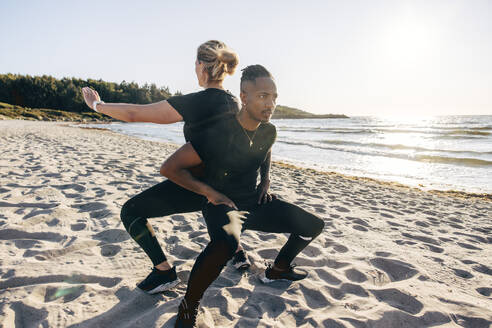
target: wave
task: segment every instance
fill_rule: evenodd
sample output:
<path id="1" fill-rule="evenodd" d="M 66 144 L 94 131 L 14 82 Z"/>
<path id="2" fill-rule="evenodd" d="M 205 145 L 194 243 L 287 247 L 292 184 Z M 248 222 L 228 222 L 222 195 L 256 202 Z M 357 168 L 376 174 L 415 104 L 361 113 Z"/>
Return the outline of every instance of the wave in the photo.
<path id="1" fill-rule="evenodd" d="M 349 128 L 339 128 L 309 127 L 304 128 L 300 127 L 279 127 L 281 131 L 306 133 L 319 132 L 324 132 L 336 134 L 370 134 L 393 133 L 422 134 L 430 134 L 438 136 L 488 136 L 492 135 L 492 132 L 481 131 L 472 129 L 457 129 L 455 128 L 450 131 L 407 129 L 395 129 L 375 128 L 371 129 Z"/>
<path id="2" fill-rule="evenodd" d="M 375 152 L 336 147 L 331 147 L 318 144 L 314 144 L 309 142 L 282 140 L 277 140 L 278 143 L 288 144 L 290 145 L 307 146 L 313 148 L 351 153 L 359 155 L 370 156 L 378 156 L 416 161 L 420 162 L 435 163 L 468 166 L 492 166 L 492 161 L 474 158 L 464 157 L 454 157 L 434 155 L 418 155 L 395 153 L 389 153 Z M 489 152 L 485 153 L 478 153 L 481 154 L 489 154 Z"/>
<path id="3" fill-rule="evenodd" d="M 449 132 L 444 134 L 451 135 L 475 135 L 488 136 L 492 134 L 491 132 L 487 132 L 471 130 L 453 130 Z"/>
<path id="4" fill-rule="evenodd" d="M 350 141 L 338 140 L 322 140 L 321 143 L 339 145 L 344 145 L 366 147 L 379 148 L 383 148 L 395 150 L 410 150 L 415 151 L 436 152 L 440 152 L 460 154 L 488 155 L 492 155 L 492 151 L 488 152 L 482 152 L 466 150 L 464 151 L 459 150 L 437 149 L 426 148 L 424 147 L 411 146 L 400 144 L 395 144 L 373 143 L 363 143 Z"/>
<path id="5" fill-rule="evenodd" d="M 492 161 L 482 160 L 483 159 L 467 158 L 446 157 L 444 156 L 422 155 L 416 155 L 415 157 L 418 161 L 435 163 L 454 164 L 462 165 L 467 166 L 492 166 Z"/>

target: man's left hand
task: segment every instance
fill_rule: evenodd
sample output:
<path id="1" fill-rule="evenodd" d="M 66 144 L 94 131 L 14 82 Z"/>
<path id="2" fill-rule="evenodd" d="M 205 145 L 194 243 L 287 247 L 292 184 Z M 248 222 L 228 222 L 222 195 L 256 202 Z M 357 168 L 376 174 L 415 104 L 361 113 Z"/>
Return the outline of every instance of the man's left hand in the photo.
<path id="1" fill-rule="evenodd" d="M 270 179 L 266 179 L 261 181 L 257 188 L 257 189 L 259 196 L 258 200 L 258 204 L 264 204 L 270 202 L 274 199 L 276 198 L 276 197 L 268 192 L 270 184 Z"/>

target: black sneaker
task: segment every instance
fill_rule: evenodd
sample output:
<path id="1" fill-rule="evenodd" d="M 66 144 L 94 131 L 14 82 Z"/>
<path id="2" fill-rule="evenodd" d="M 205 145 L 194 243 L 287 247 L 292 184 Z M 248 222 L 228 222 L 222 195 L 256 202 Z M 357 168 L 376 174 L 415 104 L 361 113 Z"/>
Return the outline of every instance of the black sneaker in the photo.
<path id="1" fill-rule="evenodd" d="M 260 280 L 264 283 L 270 283 L 276 281 L 296 281 L 301 280 L 307 277 L 308 273 L 306 271 L 299 269 L 295 269 L 295 265 L 291 265 L 287 270 L 282 271 L 274 269 L 270 264 L 268 267 L 260 277 Z"/>
<path id="2" fill-rule="evenodd" d="M 195 327 L 196 323 L 196 318 L 198 314 L 199 302 L 195 304 L 188 304 L 184 297 L 179 306 L 176 320 L 175 324 L 175 328 L 191 328 Z"/>
<path id="3" fill-rule="evenodd" d="M 240 250 L 234 254 L 232 260 L 231 258 L 232 264 L 237 270 L 243 270 L 248 269 L 251 265 L 250 261 L 248 259 L 245 254 L 244 250 Z"/>
<path id="4" fill-rule="evenodd" d="M 139 288 L 149 294 L 153 294 L 168 290 L 176 286 L 179 282 L 176 273 L 176 268 L 174 267 L 171 269 L 164 271 L 162 271 L 154 267 L 151 273 L 141 282 L 136 286 Z"/>

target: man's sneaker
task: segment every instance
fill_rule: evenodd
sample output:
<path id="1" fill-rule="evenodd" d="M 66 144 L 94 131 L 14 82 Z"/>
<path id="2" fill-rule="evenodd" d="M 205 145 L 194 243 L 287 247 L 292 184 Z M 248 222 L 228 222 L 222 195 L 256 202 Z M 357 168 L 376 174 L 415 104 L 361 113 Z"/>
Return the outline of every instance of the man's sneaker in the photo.
<path id="1" fill-rule="evenodd" d="M 260 280 L 264 283 L 270 283 L 276 281 L 296 281 L 301 280 L 307 277 L 308 273 L 303 270 L 295 268 L 295 265 L 291 265 L 287 270 L 282 271 L 274 269 L 270 264 L 268 267 L 260 277 Z"/>
<path id="2" fill-rule="evenodd" d="M 251 265 L 250 261 L 248 260 L 244 251 L 245 250 L 240 250 L 234 254 L 232 260 L 231 258 L 232 264 L 237 270 L 243 270 L 248 269 Z"/>
<path id="3" fill-rule="evenodd" d="M 196 318 L 198 314 L 199 302 L 195 304 L 188 304 L 184 297 L 179 306 L 176 320 L 175 324 L 175 328 L 191 328 L 195 327 L 196 323 Z"/>
<path id="4" fill-rule="evenodd" d="M 162 271 L 154 267 L 151 273 L 141 282 L 136 286 L 139 288 L 149 294 L 153 294 L 168 290 L 176 286 L 179 282 L 176 273 L 176 268 L 174 267 L 171 269 L 164 271 Z"/>

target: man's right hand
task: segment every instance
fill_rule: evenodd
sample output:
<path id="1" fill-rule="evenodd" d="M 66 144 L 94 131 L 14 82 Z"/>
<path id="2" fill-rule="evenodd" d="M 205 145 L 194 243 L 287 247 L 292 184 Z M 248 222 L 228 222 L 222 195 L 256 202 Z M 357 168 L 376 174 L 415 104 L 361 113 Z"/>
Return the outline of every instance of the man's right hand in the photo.
<path id="1" fill-rule="evenodd" d="M 219 205 L 223 204 L 235 209 L 235 210 L 239 210 L 238 209 L 234 202 L 228 198 L 228 197 L 221 193 L 214 190 L 212 191 L 211 191 L 206 195 L 208 202 L 212 203 L 214 205 Z"/>

